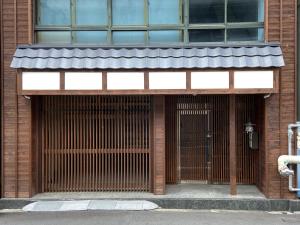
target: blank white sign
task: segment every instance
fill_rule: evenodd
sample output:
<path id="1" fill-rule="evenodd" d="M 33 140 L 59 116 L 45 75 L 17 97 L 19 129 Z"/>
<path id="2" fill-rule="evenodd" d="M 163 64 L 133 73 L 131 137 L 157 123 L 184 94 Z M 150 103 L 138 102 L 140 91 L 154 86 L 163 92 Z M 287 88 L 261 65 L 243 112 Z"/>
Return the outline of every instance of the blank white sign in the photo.
<path id="1" fill-rule="evenodd" d="M 194 89 L 228 89 L 229 87 L 229 72 L 192 72 L 191 75 L 191 88 Z"/>
<path id="2" fill-rule="evenodd" d="M 65 75 L 65 89 L 68 90 L 102 90 L 102 73 L 96 72 L 66 72 Z"/>
<path id="3" fill-rule="evenodd" d="M 253 88 L 264 89 L 270 89 L 274 87 L 273 82 L 274 74 L 273 76 L 273 71 L 236 71 L 234 74 L 234 87 L 237 89 L 249 89 Z"/>
<path id="4" fill-rule="evenodd" d="M 22 75 L 22 90 L 59 90 L 60 88 L 60 73 L 58 72 L 23 72 Z"/>
<path id="5" fill-rule="evenodd" d="M 186 89 L 186 72 L 150 72 L 149 75 L 149 89 Z"/>
<path id="6" fill-rule="evenodd" d="M 110 90 L 140 90 L 144 89 L 144 73 L 142 72 L 121 72 L 115 73 L 111 72 L 113 73 L 107 73 L 107 89 Z"/>

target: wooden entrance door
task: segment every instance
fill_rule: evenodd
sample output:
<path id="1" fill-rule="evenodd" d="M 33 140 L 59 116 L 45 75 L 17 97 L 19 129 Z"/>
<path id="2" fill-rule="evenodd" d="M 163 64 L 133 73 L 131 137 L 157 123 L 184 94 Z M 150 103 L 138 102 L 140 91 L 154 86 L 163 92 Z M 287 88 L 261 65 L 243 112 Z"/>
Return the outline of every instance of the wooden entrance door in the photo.
<path id="1" fill-rule="evenodd" d="M 206 182 L 211 179 L 210 172 L 211 162 L 211 158 L 210 139 L 211 135 L 209 129 L 209 110 L 189 110 L 191 111 L 185 111 L 185 113 L 180 115 L 180 181 L 201 181 Z"/>

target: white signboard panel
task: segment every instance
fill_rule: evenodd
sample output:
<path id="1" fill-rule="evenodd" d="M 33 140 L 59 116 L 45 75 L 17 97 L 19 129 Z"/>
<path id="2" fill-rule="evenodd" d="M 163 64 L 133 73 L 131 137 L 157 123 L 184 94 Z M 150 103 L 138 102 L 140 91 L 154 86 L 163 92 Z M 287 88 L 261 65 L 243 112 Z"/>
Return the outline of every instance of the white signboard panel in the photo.
<path id="1" fill-rule="evenodd" d="M 184 72 L 150 72 L 149 75 L 149 89 L 156 89 L 154 90 L 161 89 L 186 89 L 186 73 Z"/>
<path id="2" fill-rule="evenodd" d="M 22 75 L 22 90 L 59 90 L 60 88 L 60 73 L 58 72 L 23 72 Z"/>
<path id="3" fill-rule="evenodd" d="M 194 89 L 229 89 L 229 72 L 192 72 L 191 75 L 191 88 Z"/>
<path id="4" fill-rule="evenodd" d="M 65 89 L 68 90 L 102 90 L 102 73 L 96 72 L 66 72 L 65 75 Z"/>
<path id="5" fill-rule="evenodd" d="M 273 71 L 236 71 L 234 74 L 234 88 L 239 89 L 266 89 L 272 89 L 274 86 L 273 82 L 274 76 Z"/>
<path id="6" fill-rule="evenodd" d="M 142 72 L 116 72 L 118 73 L 110 72 L 112 73 L 107 73 L 107 89 L 110 90 L 140 90 L 144 89 L 144 73 Z"/>

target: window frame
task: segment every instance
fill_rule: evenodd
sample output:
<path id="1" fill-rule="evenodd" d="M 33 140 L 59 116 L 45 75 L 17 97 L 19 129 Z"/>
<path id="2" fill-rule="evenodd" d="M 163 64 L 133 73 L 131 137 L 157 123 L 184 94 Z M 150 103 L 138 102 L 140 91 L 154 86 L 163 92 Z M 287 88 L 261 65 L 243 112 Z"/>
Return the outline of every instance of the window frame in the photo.
<path id="1" fill-rule="evenodd" d="M 189 24 L 189 6 L 190 0 L 179 0 L 179 12 L 181 24 L 169 24 L 149 25 L 149 0 L 144 0 L 144 25 L 126 25 L 112 26 L 112 0 L 107 0 L 107 25 L 76 25 L 76 0 L 70 0 L 71 7 L 70 14 L 71 22 L 70 26 L 38 25 L 39 13 L 39 7 L 40 1 L 36 0 L 35 3 L 34 32 L 34 39 L 35 43 L 38 43 L 37 38 L 37 33 L 41 31 L 67 31 L 71 32 L 71 39 L 69 44 L 78 45 L 82 44 L 76 42 L 76 31 L 107 31 L 106 43 L 96 45 L 128 45 L 126 44 L 119 44 L 113 43 L 113 31 L 145 31 L 144 44 L 134 44 L 137 45 L 166 44 L 205 45 L 235 43 L 261 43 L 265 41 L 266 5 L 267 0 L 263 0 L 264 8 L 264 22 L 227 22 L 227 10 L 228 0 L 224 0 L 225 8 L 224 19 L 224 23 L 205 23 Z M 252 28 L 263 29 L 263 41 L 227 41 L 227 29 L 243 29 Z M 207 29 L 224 29 L 224 41 L 220 42 L 189 42 L 189 30 L 204 30 Z M 158 42 L 152 43 L 149 39 L 149 31 L 166 31 L 168 30 L 175 30 L 182 33 L 181 42 Z"/>

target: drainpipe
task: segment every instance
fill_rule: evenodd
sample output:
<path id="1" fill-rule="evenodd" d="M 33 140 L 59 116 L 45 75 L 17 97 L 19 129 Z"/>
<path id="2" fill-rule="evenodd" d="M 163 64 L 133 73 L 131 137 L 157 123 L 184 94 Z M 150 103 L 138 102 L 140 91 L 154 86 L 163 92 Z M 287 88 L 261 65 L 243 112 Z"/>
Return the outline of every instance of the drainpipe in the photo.
<path id="1" fill-rule="evenodd" d="M 297 167 L 297 177 L 298 175 L 297 180 L 297 184 L 298 188 L 297 195 L 299 199 L 300 197 L 300 189 L 299 191 L 300 187 L 300 164 L 298 164 Z M 297 154 L 299 158 L 300 156 L 300 149 L 298 145 L 297 150 Z"/>
<path id="2" fill-rule="evenodd" d="M 300 123 L 298 122 L 296 123 L 298 124 L 297 131 L 297 155 L 300 159 Z M 297 166 L 297 188 L 298 186 L 297 195 L 299 199 L 300 197 L 300 163 L 298 163 Z"/>
<path id="3" fill-rule="evenodd" d="M 300 197 L 300 122 L 295 123 L 297 124 L 290 124 L 288 127 L 288 155 L 283 155 L 278 158 L 278 170 L 280 174 L 280 175 L 289 177 L 289 190 L 292 192 L 297 192 L 297 196 Z M 291 130 L 295 128 L 297 128 L 297 156 L 293 156 L 292 153 L 292 144 L 293 130 Z M 287 165 L 291 165 L 292 164 L 297 164 L 297 184 L 298 188 L 294 188 L 293 185 L 293 179 L 294 171 Z"/>
<path id="4" fill-rule="evenodd" d="M 300 121 L 300 103 L 299 105 L 300 99 L 300 58 L 300 28 L 299 30 L 300 22 L 300 1 L 298 0 L 297 3 L 297 14 L 296 12 L 297 18 L 296 30 L 297 38 L 297 45 L 296 62 L 297 80 L 297 98 L 296 102 L 297 108 L 297 120 Z M 298 176 L 297 183 L 299 189 L 300 187 L 300 166 L 298 163 L 297 168 L 297 172 Z M 298 144 L 300 144 L 298 140 L 297 141 L 297 155 L 300 156 L 300 149 Z M 297 195 L 299 199 L 300 197 L 300 193 L 298 190 Z"/>

